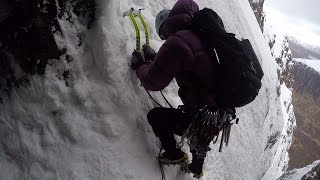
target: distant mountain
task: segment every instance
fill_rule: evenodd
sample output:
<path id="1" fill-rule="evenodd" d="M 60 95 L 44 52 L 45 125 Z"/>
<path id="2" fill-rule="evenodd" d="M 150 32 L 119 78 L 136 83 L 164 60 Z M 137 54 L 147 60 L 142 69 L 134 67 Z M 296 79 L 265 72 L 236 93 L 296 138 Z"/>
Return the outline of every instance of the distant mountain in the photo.
<path id="1" fill-rule="evenodd" d="M 314 69 L 303 62 L 297 61 L 297 59 L 294 59 L 294 64 L 292 70 L 292 74 L 294 79 L 293 84 L 293 101 L 294 111 L 296 119 L 297 127 L 294 131 L 293 141 L 289 151 L 289 169 L 297 168 L 301 168 L 317 159 L 320 159 L 320 135 L 320 123 L 319 119 L 320 115 L 320 73 Z"/>
<path id="2" fill-rule="evenodd" d="M 314 60 L 300 59 L 293 58 L 293 51 L 291 50 L 288 36 L 274 36 L 268 34 L 266 37 L 269 42 L 272 54 L 280 68 L 278 74 L 280 82 L 285 84 L 288 88 L 292 90 L 292 103 L 297 127 L 293 130 L 293 137 L 291 146 L 289 150 L 289 156 L 288 169 L 301 168 L 311 163 L 315 160 L 320 159 L 320 138 L 319 134 L 320 130 L 320 123 L 318 119 L 320 116 L 320 70 L 320 61 Z"/>
<path id="3" fill-rule="evenodd" d="M 308 59 L 294 58 L 295 63 L 296 62 L 300 62 L 306 65 L 316 71 L 320 73 L 320 60 Z"/>
<path id="4" fill-rule="evenodd" d="M 311 45 L 309 44 L 303 43 L 293 37 L 289 37 L 289 45 L 292 52 L 293 58 L 297 58 L 312 59 L 320 59 L 320 46 Z"/>
<path id="5" fill-rule="evenodd" d="M 304 43 L 299 41 L 293 37 L 288 37 L 288 34 L 279 27 L 274 27 L 278 25 L 273 20 L 269 14 L 266 14 L 264 25 L 264 33 L 266 40 L 269 44 L 272 56 L 273 56 L 280 68 L 277 71 L 280 82 L 286 85 L 292 92 L 292 100 L 293 108 L 296 124 L 293 134 L 292 143 L 289 150 L 289 159 L 287 172 L 277 180 L 315 179 L 319 179 L 320 171 L 319 160 L 316 164 L 308 165 L 316 160 L 320 159 L 320 135 L 320 124 L 319 120 L 320 114 L 320 73 L 314 69 L 319 69 L 315 60 L 309 64 L 305 62 L 299 62 L 293 58 L 312 59 L 320 59 L 320 47 Z M 318 176 L 311 177 L 310 175 L 318 172 Z M 281 88 L 278 86 L 278 94 L 281 94 Z M 259 0 L 251 0 L 256 2 Z M 294 169 L 296 168 L 303 168 L 301 169 Z"/>

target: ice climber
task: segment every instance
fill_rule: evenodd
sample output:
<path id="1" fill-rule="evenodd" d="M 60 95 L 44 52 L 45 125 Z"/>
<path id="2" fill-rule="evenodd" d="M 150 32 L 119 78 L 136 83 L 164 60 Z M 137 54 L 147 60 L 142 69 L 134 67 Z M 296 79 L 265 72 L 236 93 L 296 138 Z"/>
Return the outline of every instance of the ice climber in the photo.
<path id="1" fill-rule="evenodd" d="M 214 88 L 213 71 L 213 67 L 212 62 L 201 41 L 192 31 L 188 30 L 188 25 L 191 21 L 194 13 L 199 10 L 198 5 L 192 0 L 179 0 L 171 10 L 163 10 L 157 15 L 155 24 L 157 32 L 161 39 L 166 40 L 157 54 L 148 46 L 142 46 L 145 53 L 145 58 L 154 61 L 149 65 L 141 63 L 143 61 L 133 61 L 132 67 L 136 70 L 137 75 L 146 89 L 153 91 L 158 91 L 163 89 L 168 86 L 172 79 L 175 78 L 180 88 L 178 94 L 184 104 L 183 109 L 165 108 L 158 107 L 151 110 L 147 116 L 149 122 L 152 127 L 155 134 L 160 140 L 165 151 L 161 156 L 159 160 L 164 163 L 181 163 L 187 159 L 187 155 L 179 149 L 176 148 L 176 142 L 174 138 L 174 134 L 181 135 L 183 130 L 187 129 L 194 112 L 205 105 L 213 105 L 215 95 L 208 92 L 208 88 L 201 88 L 198 83 L 197 78 L 201 78 L 210 88 Z M 192 163 L 188 166 L 191 172 L 197 175 L 201 175 L 203 163 L 206 154 L 198 155 L 193 151 Z M 141 58 L 138 53 L 133 53 L 133 57 Z"/>
<path id="2" fill-rule="evenodd" d="M 170 10 L 165 9 L 158 13 L 155 23 L 157 34 L 165 41 L 157 53 L 148 45 L 143 46 L 144 57 L 141 53 L 135 51 L 132 53 L 131 66 L 136 73 L 142 84 L 148 90 L 155 91 L 159 91 L 165 88 L 175 78 L 179 87 L 178 94 L 184 104 L 177 109 L 171 108 L 156 107 L 148 113 L 147 118 L 155 134 L 160 139 L 161 144 L 165 151 L 158 157 L 160 162 L 164 164 L 177 164 L 184 163 L 188 158 L 187 154 L 175 145 L 177 144 L 174 138 L 174 134 L 181 135 L 193 124 L 195 115 L 202 108 L 206 106 L 217 107 L 221 107 L 220 99 L 222 93 L 217 94 L 217 77 L 215 72 L 219 58 L 208 53 L 207 45 L 204 39 L 200 39 L 199 35 L 190 29 L 191 24 L 194 23 L 193 19 L 199 10 L 198 5 L 192 0 L 178 0 L 174 7 Z M 230 71 L 229 75 L 236 71 L 244 64 L 245 74 L 239 70 L 240 77 L 244 74 L 243 80 L 253 80 L 248 86 L 254 96 L 245 103 L 251 102 L 257 94 L 261 86 L 261 80 L 263 73 L 261 67 L 257 70 L 253 67 L 260 62 L 257 61 L 252 63 L 252 58 L 244 58 L 239 60 L 238 56 L 245 54 L 244 49 L 239 47 L 240 42 L 234 38 L 234 34 L 226 33 L 220 16 L 217 21 L 218 25 L 214 27 L 232 38 L 226 38 L 227 42 L 230 39 L 236 42 L 237 46 L 230 46 L 227 44 L 221 51 L 223 56 L 232 59 L 231 64 L 235 62 L 235 68 Z M 203 166 L 207 151 L 210 150 L 209 145 L 210 141 L 202 141 L 203 138 L 199 138 L 201 142 L 201 152 L 194 148 L 189 147 L 192 154 L 192 162 L 184 169 L 197 177 L 203 176 Z M 224 53 L 226 49 L 233 51 L 233 47 L 238 47 L 239 53 L 233 56 L 225 55 L 231 53 Z M 237 82 L 237 80 L 231 83 L 232 87 L 236 85 L 238 87 L 247 82 Z M 219 81 L 219 85 L 225 83 L 227 87 L 231 81 L 227 82 Z M 234 91 L 234 88 L 226 88 L 232 92 L 238 92 L 238 90 Z M 202 23 L 206 25 L 203 18 L 199 18 Z M 246 89 L 242 93 L 247 94 L 250 92 Z M 261 72 L 256 79 L 256 72 Z M 246 64 L 243 60 L 251 60 Z M 219 41 L 222 45 L 225 40 Z M 230 99 L 228 93 L 226 100 Z M 230 106 L 233 108 L 242 106 Z M 235 111 L 229 114 L 235 114 Z M 240 99 L 244 97 L 240 95 Z M 147 64 L 147 61 L 152 62 Z M 231 133 L 229 128 L 228 133 Z M 258 88 L 251 88 L 256 86 Z"/>

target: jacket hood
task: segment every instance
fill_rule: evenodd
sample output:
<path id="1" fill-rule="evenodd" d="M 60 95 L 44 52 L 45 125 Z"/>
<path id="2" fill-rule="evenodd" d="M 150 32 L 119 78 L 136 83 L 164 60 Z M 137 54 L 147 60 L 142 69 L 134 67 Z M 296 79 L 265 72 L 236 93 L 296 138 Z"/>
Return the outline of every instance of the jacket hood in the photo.
<path id="1" fill-rule="evenodd" d="M 163 24 L 161 28 L 162 33 L 167 37 L 168 37 L 177 32 L 181 30 L 187 29 L 189 25 L 190 25 L 195 12 L 199 11 L 199 7 L 197 3 L 192 0 L 178 0 L 178 1 L 174 6 L 170 12 L 169 16 Z"/>

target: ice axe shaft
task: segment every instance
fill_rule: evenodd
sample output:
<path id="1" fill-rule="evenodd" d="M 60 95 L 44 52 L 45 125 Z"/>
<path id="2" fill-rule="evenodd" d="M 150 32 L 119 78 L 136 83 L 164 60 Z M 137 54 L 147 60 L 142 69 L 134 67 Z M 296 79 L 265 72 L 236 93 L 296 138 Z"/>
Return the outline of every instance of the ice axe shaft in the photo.
<path id="1" fill-rule="evenodd" d="M 134 26 L 136 34 L 136 46 L 135 50 L 138 52 L 142 51 L 141 50 L 140 45 L 140 31 L 134 16 L 135 16 L 133 12 L 134 12 L 134 8 L 132 8 L 129 10 L 124 12 L 123 15 L 124 17 L 129 16 L 131 21 Z"/>
<path id="2" fill-rule="evenodd" d="M 142 15 L 141 11 L 145 9 L 142 9 L 144 8 L 140 9 L 137 11 L 135 11 L 133 12 L 135 16 L 138 16 L 143 26 L 145 34 L 146 40 L 146 45 L 150 46 L 148 45 L 150 44 L 149 42 L 149 34 L 148 27 L 145 21 L 143 16 Z"/>

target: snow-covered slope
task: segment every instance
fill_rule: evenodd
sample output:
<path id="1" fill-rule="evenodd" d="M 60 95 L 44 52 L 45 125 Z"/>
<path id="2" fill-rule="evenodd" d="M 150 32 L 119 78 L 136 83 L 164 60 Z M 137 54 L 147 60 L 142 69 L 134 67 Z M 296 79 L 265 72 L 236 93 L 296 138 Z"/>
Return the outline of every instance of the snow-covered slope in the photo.
<path id="1" fill-rule="evenodd" d="M 320 60 L 316 60 L 306 59 L 295 58 L 294 60 L 298 62 L 300 62 L 307 65 L 308 66 L 314 69 L 315 70 L 320 73 Z"/>
<path id="2" fill-rule="evenodd" d="M 288 152 L 292 142 L 293 129 L 296 127 L 296 121 L 294 113 L 294 108 L 292 104 L 292 100 L 293 76 L 292 69 L 294 64 L 291 50 L 289 46 L 289 41 L 287 33 L 283 30 L 277 22 L 274 22 L 275 16 L 278 15 L 267 9 L 266 12 L 266 19 L 264 33 L 265 37 L 269 43 L 270 48 L 274 59 L 280 67 L 278 70 L 278 77 L 281 83 L 278 87 L 278 91 L 281 101 L 282 107 L 282 111 L 286 120 L 286 128 L 282 132 L 282 136 L 285 138 L 282 142 L 283 148 L 282 157 L 276 156 L 283 165 L 282 167 L 278 165 L 274 164 L 271 168 L 281 168 L 284 173 L 288 167 L 288 160 L 289 162 Z M 274 171 L 268 171 L 272 174 Z M 270 177 L 267 178 L 270 179 Z"/>
<path id="3" fill-rule="evenodd" d="M 289 171 L 280 177 L 279 180 L 302 180 L 300 179 L 307 180 L 315 180 L 319 179 L 320 175 L 320 160 L 318 160 L 303 168 L 297 169 L 296 169 Z"/>
<path id="4" fill-rule="evenodd" d="M 278 19 L 282 19 L 281 14 L 267 10 L 264 36 L 269 40 L 272 53 L 277 62 L 281 68 L 279 71 L 279 77 L 292 92 L 292 93 L 282 85 L 279 89 L 281 99 L 287 99 L 287 101 L 283 101 L 283 108 L 288 110 L 289 118 L 292 122 L 290 134 L 292 134 L 292 128 L 295 124 L 293 111 L 291 103 L 293 103 L 298 125 L 294 134 L 293 134 L 295 142 L 289 150 L 290 155 L 289 168 L 302 167 L 317 159 L 317 153 L 319 148 L 313 146 L 313 144 L 317 145 L 316 140 L 317 135 L 313 136 L 305 135 L 313 132 L 318 135 L 317 130 L 312 130 L 318 128 L 317 124 L 308 125 L 309 122 L 317 122 L 319 116 L 315 113 L 319 112 L 314 110 L 310 111 L 314 106 L 316 110 L 318 106 L 317 96 L 317 92 L 319 92 L 317 84 L 317 80 L 319 69 L 317 61 L 302 59 L 295 59 L 292 57 L 304 55 L 302 57 L 314 56 L 313 48 L 300 41 L 296 40 L 292 37 L 288 36 L 288 29 L 281 24 L 277 23 Z M 288 171 L 280 179 L 301 179 L 303 175 L 299 173 L 302 176 L 288 176 L 296 171 Z M 285 94 L 293 94 L 293 98 L 287 95 Z M 315 119 L 310 121 L 309 115 Z M 301 131 L 308 132 L 304 134 L 300 133 Z M 291 98 L 284 98 L 284 95 Z M 294 101 L 290 102 L 292 98 Z M 304 170 L 308 169 L 307 166 Z"/>
<path id="5" fill-rule="evenodd" d="M 10 98 L 0 105 L 0 166 L 1 170 L 0 179 L 122 179 L 137 179 L 141 180 L 160 179 L 156 156 L 159 150 L 159 143 L 146 119 L 147 112 L 155 106 L 141 86 L 135 74 L 129 67 L 129 60 L 134 47 L 135 35 L 129 19 L 122 17 L 122 13 L 132 7 L 145 7 L 143 12 L 150 27 L 151 39 L 151 46 L 158 49 L 163 42 L 157 37 L 154 27 L 154 18 L 162 8 L 171 8 L 175 2 L 167 0 L 148 1 L 144 0 L 97 0 L 99 15 L 95 24 L 89 32 L 79 23 L 79 19 L 70 11 L 59 19 L 62 33 L 55 33 L 55 39 L 59 47 L 67 50 L 66 55 L 62 55 L 60 60 L 50 60 L 50 66 L 47 67 L 45 77 L 33 76 L 28 87 L 13 90 Z M 205 172 L 203 179 L 275 179 L 281 175 L 286 166 L 287 154 L 286 150 L 291 137 L 286 136 L 287 122 L 283 115 L 280 100 L 276 92 L 278 81 L 276 72 L 277 68 L 247 0 L 198 0 L 200 7 L 211 7 L 222 17 L 228 31 L 235 33 L 237 37 L 250 39 L 264 69 L 263 86 L 257 99 L 247 106 L 237 109 L 240 122 L 232 130 L 229 146 L 224 148 L 222 153 L 218 153 L 218 146 L 213 146 L 207 157 L 204 168 Z M 173 82 L 164 92 L 170 102 L 176 106 L 182 103 L 177 96 L 177 85 Z M 165 167 L 166 179 L 176 179 L 178 167 Z M 70 68 L 69 85 L 57 75 L 64 68 Z M 86 41 L 79 47 L 78 36 L 87 32 Z M 161 104 L 166 105 L 158 93 L 151 93 Z M 179 175 L 179 179 L 193 179 L 188 175 Z M 65 62 L 71 58 L 70 64 Z"/>

